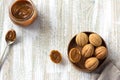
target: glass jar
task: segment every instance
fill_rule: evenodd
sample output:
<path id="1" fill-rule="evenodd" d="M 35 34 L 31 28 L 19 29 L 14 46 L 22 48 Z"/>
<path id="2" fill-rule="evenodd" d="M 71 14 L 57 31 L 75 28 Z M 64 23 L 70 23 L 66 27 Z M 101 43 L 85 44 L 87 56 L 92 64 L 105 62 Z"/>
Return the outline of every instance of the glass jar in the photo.
<path id="1" fill-rule="evenodd" d="M 16 0 L 11 6 L 9 10 L 9 15 L 11 20 L 16 24 L 22 26 L 27 26 L 33 23 L 34 19 L 35 20 L 37 16 L 37 11 L 32 1 L 30 0 Z"/>

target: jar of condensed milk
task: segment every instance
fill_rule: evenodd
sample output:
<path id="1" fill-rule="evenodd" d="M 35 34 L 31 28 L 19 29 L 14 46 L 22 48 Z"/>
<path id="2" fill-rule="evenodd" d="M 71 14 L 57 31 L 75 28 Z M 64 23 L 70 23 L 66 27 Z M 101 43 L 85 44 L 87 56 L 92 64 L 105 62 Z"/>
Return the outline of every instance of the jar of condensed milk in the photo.
<path id="1" fill-rule="evenodd" d="M 11 6 L 9 10 L 9 15 L 11 20 L 16 24 L 22 26 L 27 26 L 33 23 L 37 16 L 37 11 L 32 1 L 30 0 L 16 0 Z"/>

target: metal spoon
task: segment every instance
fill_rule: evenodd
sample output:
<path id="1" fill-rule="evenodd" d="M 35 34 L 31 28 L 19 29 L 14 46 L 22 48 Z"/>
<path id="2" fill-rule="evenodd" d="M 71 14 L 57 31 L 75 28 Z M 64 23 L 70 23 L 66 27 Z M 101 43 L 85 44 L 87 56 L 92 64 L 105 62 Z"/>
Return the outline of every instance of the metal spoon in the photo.
<path id="1" fill-rule="evenodd" d="M 16 38 L 16 34 L 15 30 L 12 29 L 8 31 L 5 37 L 6 42 L 7 44 L 0 59 L 0 68 L 1 68 L 4 62 L 6 57 L 7 57 L 8 54 L 6 52 L 7 48 L 15 42 Z"/>

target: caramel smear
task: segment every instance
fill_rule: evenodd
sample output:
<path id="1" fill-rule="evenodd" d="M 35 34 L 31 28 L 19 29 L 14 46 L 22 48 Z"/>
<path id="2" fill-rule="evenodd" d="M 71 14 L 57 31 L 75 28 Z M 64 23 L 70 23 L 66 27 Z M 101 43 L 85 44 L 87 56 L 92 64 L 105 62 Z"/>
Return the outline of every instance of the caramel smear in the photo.
<path id="1" fill-rule="evenodd" d="M 16 38 L 16 34 L 15 30 L 12 29 L 8 31 L 6 35 L 6 41 L 14 41 Z"/>
<path id="2" fill-rule="evenodd" d="M 31 17 L 33 13 L 33 8 L 31 3 L 27 1 L 23 0 L 24 1 L 20 0 L 22 1 L 17 1 L 12 7 L 12 13 L 14 17 L 18 19 L 23 19 L 21 20 L 26 19 L 27 19 Z"/>
<path id="3" fill-rule="evenodd" d="M 52 50 L 50 54 L 50 56 L 51 60 L 55 63 L 60 63 L 62 59 L 61 53 L 60 52 L 56 50 Z"/>

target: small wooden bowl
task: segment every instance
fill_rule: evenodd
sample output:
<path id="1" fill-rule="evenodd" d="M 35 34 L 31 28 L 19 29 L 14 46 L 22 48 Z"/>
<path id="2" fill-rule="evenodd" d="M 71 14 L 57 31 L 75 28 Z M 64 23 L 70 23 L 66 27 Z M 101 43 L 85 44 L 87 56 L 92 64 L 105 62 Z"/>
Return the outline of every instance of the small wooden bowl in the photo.
<path id="1" fill-rule="evenodd" d="M 70 59 L 68 60 L 79 70 L 81 70 L 87 72 L 93 72 L 85 68 L 84 64 L 86 59 L 88 58 L 84 58 L 82 55 L 82 60 L 81 58 L 80 62 L 76 63 L 71 62 Z M 68 54 L 67 52 L 68 56 L 68 59 L 69 57 L 69 53 L 72 48 L 76 48 L 80 49 L 81 52 L 82 49 L 83 48 L 77 45 L 75 40 L 76 36 L 76 34 L 71 40 L 68 46 Z M 102 40 L 102 45 L 100 46 L 103 46 L 107 48 L 106 44 L 102 37 L 101 36 Z M 101 60 L 99 60 L 99 64 L 97 68 L 96 69 L 105 61 L 107 57 L 105 59 Z M 91 34 L 95 32 L 83 32 L 85 33 L 89 36 Z M 94 71 L 94 70 L 93 69 L 93 71 Z"/>
<path id="2" fill-rule="evenodd" d="M 15 24 L 23 26 L 27 26 L 33 23 L 34 19 L 35 20 L 37 16 L 37 11 L 32 1 L 30 0 L 16 0 L 11 6 L 9 10 L 9 14 L 10 18 Z"/>

